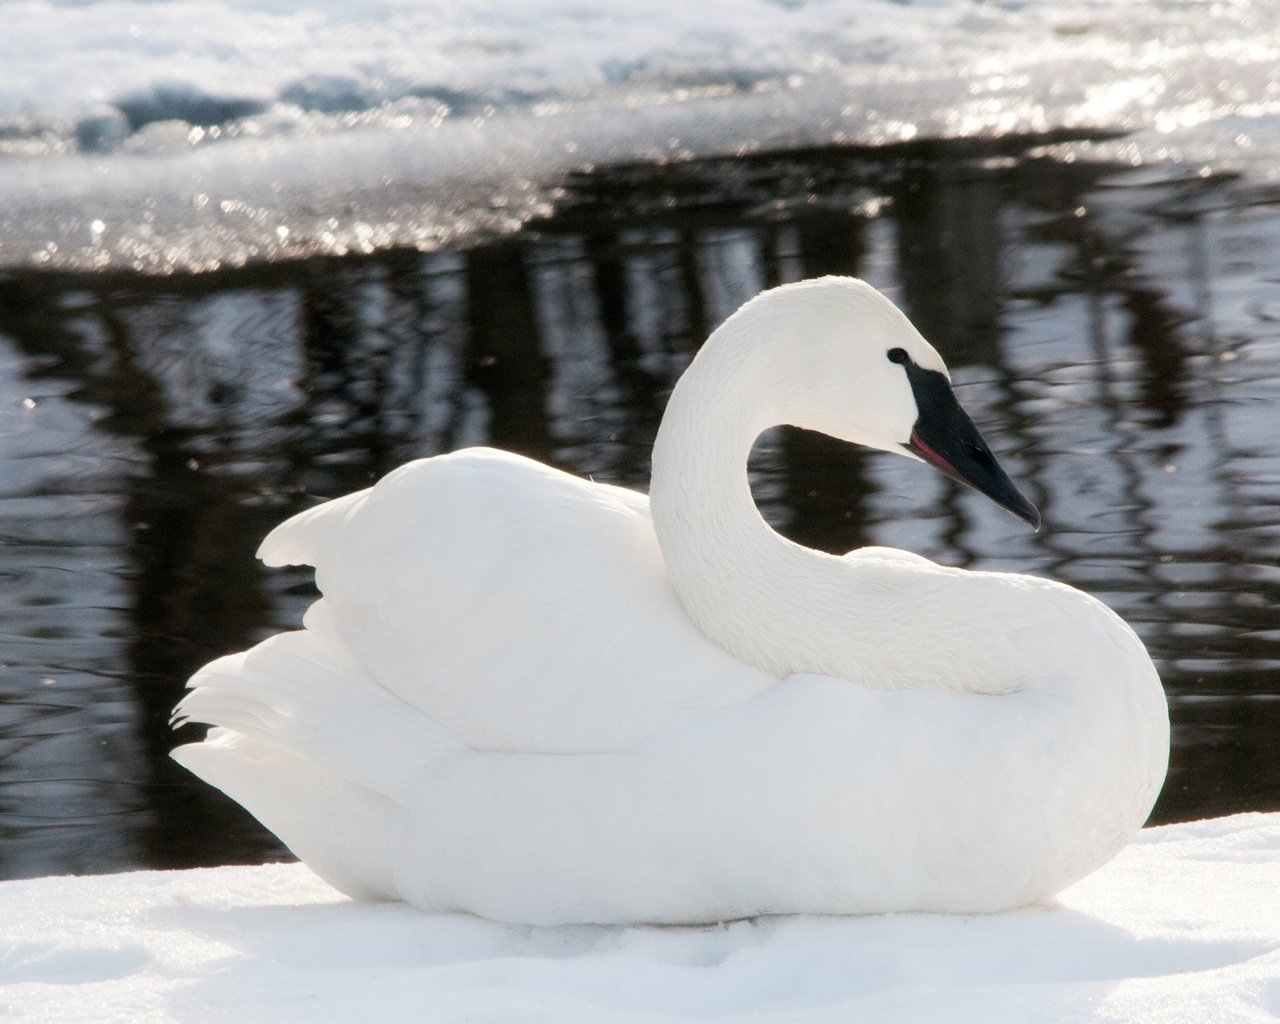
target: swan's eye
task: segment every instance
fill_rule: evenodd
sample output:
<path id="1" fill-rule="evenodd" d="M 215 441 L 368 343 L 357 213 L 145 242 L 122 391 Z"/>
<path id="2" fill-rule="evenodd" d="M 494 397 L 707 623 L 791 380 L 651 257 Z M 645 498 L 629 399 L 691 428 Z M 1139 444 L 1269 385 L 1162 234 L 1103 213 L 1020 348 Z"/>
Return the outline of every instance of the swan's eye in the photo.
<path id="1" fill-rule="evenodd" d="M 898 364 L 904 364 L 908 361 L 909 357 L 905 349 L 898 347 L 890 349 L 887 353 L 887 358 L 892 362 Z"/>

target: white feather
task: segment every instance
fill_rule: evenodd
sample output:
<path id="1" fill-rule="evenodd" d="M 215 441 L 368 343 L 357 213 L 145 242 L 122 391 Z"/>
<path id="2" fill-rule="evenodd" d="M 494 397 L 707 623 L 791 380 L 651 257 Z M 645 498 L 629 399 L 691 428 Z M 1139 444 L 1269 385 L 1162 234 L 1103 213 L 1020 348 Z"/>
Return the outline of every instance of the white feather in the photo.
<path id="1" fill-rule="evenodd" d="M 511 454 L 478 448 L 405 465 L 369 489 L 305 512 L 274 530 L 260 549 L 268 564 L 312 563 L 322 595 L 299 630 L 213 663 L 196 675 L 176 715 L 219 726 L 204 743 L 178 749 L 177 759 L 242 803 L 333 884 L 349 892 L 521 922 L 702 922 L 765 912 L 995 911 L 1048 897 L 1110 858 L 1147 817 L 1163 778 L 1168 750 L 1167 706 L 1151 661 L 1132 631 L 1100 603 L 1073 589 L 1031 577 L 950 570 L 908 553 L 872 547 L 836 559 L 783 541 L 760 520 L 746 483 L 746 455 L 762 428 L 788 421 L 891 450 L 909 436 L 919 410 L 902 370 L 884 352 L 902 346 L 919 367 L 942 369 L 942 361 L 889 302 L 859 281 L 827 279 L 765 292 L 712 336 L 673 394 L 654 453 L 653 509 L 644 495 L 584 481 Z"/>

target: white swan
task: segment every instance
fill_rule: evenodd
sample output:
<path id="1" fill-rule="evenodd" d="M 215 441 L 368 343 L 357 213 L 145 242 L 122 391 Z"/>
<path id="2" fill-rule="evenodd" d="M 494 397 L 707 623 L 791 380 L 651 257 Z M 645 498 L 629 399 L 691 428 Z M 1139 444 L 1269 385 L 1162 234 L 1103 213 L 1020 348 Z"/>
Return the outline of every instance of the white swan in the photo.
<path id="1" fill-rule="evenodd" d="M 297 515 L 268 535 L 259 554 L 269 565 L 312 563 L 322 595 L 298 630 L 205 666 L 174 715 L 216 725 L 204 742 L 178 748 L 176 759 L 247 807 L 320 875 L 346 893 L 517 922 L 704 922 L 784 912 L 994 911 L 1046 898 L 1108 860 L 1146 819 L 1165 775 L 1168 711 L 1156 672 L 1136 635 L 1101 603 L 1067 586 L 1025 576 L 953 570 L 901 551 L 870 547 L 836 558 L 785 541 L 760 519 L 747 485 L 746 456 L 762 429 L 786 422 L 930 462 L 1033 523 L 1039 515 L 1007 479 L 952 394 L 942 360 L 889 301 L 859 280 L 828 278 L 769 290 L 745 305 L 712 335 L 673 391 L 654 449 L 651 496 L 584 481 L 516 456 L 482 448 L 412 462 L 365 490 Z"/>

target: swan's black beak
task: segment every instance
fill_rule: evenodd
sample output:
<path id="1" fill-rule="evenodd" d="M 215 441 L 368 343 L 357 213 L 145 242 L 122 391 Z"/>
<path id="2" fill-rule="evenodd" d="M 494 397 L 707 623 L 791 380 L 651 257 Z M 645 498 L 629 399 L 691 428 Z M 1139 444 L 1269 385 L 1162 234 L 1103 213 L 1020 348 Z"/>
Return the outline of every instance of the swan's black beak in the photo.
<path id="1" fill-rule="evenodd" d="M 903 365 L 914 393 L 919 414 L 909 440 L 902 446 L 953 479 L 971 486 L 1038 530 L 1042 521 L 1038 510 L 1016 487 L 999 465 L 971 419 L 959 404 L 948 380 L 940 371 L 920 369 L 908 359 Z"/>

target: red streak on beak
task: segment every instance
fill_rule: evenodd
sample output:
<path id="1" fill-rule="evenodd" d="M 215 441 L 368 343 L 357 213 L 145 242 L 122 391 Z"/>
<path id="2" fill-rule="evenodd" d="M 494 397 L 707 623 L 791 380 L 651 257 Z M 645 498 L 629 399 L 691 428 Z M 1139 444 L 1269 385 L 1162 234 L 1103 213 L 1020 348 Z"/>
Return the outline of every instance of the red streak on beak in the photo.
<path id="1" fill-rule="evenodd" d="M 911 443 L 926 460 L 944 472 L 954 477 L 959 477 L 960 475 L 954 466 L 946 459 L 935 451 L 922 440 L 917 432 L 913 430 L 911 437 Z"/>

